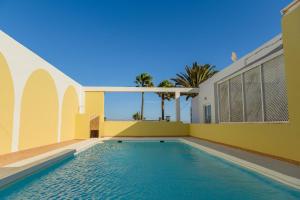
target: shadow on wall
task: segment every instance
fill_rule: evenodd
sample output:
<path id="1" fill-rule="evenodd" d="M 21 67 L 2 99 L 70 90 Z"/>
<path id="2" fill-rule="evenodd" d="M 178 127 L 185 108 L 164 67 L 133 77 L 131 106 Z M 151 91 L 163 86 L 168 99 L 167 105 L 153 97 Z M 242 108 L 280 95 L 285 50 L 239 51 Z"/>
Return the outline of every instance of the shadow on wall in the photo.
<path id="1" fill-rule="evenodd" d="M 168 137 L 185 136 L 189 136 L 189 124 L 185 124 L 181 122 L 173 122 L 147 121 L 104 121 L 103 124 L 103 130 L 100 130 L 100 136 L 103 137 L 159 137 Z"/>

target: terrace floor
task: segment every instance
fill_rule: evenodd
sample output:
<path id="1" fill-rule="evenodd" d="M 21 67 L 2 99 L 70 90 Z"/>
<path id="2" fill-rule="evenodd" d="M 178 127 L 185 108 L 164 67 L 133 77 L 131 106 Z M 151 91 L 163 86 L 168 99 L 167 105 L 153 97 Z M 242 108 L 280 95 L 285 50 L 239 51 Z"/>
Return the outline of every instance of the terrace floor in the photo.
<path id="1" fill-rule="evenodd" d="M 225 145 L 212 142 L 192 137 L 185 137 L 184 139 L 201 145 L 209 148 L 235 157 L 248 162 L 253 163 L 266 168 L 295 178 L 300 179 L 300 165 L 296 163 L 293 163 L 278 159 L 265 155 L 260 154 L 253 152 L 248 151 Z"/>
<path id="2" fill-rule="evenodd" d="M 68 140 L 70 141 L 66 141 L 58 143 L 48 145 L 39 147 L 33 148 L 27 150 L 23 150 L 16 152 L 5 154 L 0 155 L 0 167 L 3 166 L 23 160 L 36 156 L 58 149 L 65 147 L 69 145 L 77 143 L 83 140 Z"/>

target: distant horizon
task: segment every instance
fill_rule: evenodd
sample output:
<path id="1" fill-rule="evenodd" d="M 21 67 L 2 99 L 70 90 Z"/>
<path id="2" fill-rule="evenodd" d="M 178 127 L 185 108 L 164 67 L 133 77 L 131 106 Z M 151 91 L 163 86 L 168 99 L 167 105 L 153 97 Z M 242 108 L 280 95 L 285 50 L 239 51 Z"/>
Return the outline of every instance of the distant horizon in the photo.
<path id="1" fill-rule="evenodd" d="M 281 17 L 280 10 L 289 4 L 292 0 L 284 0 L 274 1 L 270 0 L 242 2 L 237 0 L 219 1 L 215 0 L 199 1 L 160 1 L 156 0 L 147 2 L 134 0 L 130 1 L 54 1 L 16 1 L 0 0 L 0 29 L 53 65 L 80 84 L 84 86 L 134 86 L 134 80 L 137 75 L 143 72 L 148 72 L 153 76 L 155 85 L 163 80 L 175 77 L 176 73 L 183 72 L 186 65 L 190 65 L 194 62 L 215 65 L 217 70 L 221 70 L 230 64 L 231 52 L 236 52 L 239 59 L 269 40 L 281 33 Z M 105 101 L 106 117 L 114 119 L 118 118 L 125 119 L 131 118 L 132 114 L 140 109 L 140 94 L 106 94 Z M 156 94 L 146 94 L 145 116 L 150 119 L 157 119 L 160 115 L 160 100 Z M 189 103 L 182 99 L 182 115 L 183 121 L 189 122 Z M 166 104 L 166 114 L 175 119 L 175 105 L 171 102 Z"/>

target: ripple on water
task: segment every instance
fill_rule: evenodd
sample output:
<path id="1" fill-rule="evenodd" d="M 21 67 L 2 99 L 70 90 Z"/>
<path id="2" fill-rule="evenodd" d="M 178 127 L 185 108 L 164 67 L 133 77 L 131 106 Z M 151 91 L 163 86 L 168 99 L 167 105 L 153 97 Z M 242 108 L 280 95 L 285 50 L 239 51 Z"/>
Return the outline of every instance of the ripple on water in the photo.
<path id="1" fill-rule="evenodd" d="M 209 155 L 187 145 L 176 142 L 167 142 L 163 143 L 155 142 L 125 142 L 121 143 L 113 142 L 106 142 L 103 144 L 99 144 L 77 155 L 75 158 L 64 161 L 52 167 L 27 178 L 0 191 L 0 199 L 121 199 L 218 199 L 223 200 L 228 199 L 232 200 L 237 199 L 250 200 L 254 199 L 263 200 L 289 200 L 300 199 L 300 192 L 275 182 L 269 179 L 248 171 Z"/>

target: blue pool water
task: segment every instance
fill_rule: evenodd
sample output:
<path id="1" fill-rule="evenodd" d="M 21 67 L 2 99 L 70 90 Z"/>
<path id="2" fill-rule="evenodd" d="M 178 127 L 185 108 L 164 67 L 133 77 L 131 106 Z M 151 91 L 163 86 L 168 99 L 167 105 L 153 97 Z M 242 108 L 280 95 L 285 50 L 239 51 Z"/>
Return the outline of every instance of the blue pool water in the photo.
<path id="1" fill-rule="evenodd" d="M 273 181 L 267 178 L 234 165 L 205 153 L 188 145 L 178 142 L 167 142 L 163 143 L 155 142 L 128 142 L 118 143 L 114 141 L 109 141 L 95 146 L 77 155 L 76 157 L 68 159 L 5 188 L 0 191 L 0 199 L 128 199 L 132 200 L 137 199 L 199 199 L 212 200 L 216 199 L 221 200 L 251 200 L 255 199 L 262 200 L 279 200 L 300 199 L 300 191 L 298 191 Z"/>

